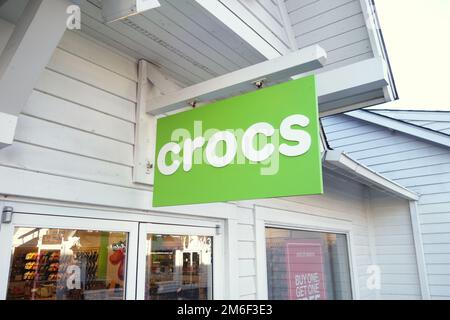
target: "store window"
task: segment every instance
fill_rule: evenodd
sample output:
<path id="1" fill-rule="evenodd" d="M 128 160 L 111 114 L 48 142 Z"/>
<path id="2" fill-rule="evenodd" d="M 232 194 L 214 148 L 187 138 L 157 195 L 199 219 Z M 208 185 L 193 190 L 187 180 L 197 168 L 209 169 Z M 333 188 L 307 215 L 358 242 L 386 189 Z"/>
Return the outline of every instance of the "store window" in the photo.
<path id="1" fill-rule="evenodd" d="M 272 300 L 345 300 L 352 299 L 350 275 L 349 260 L 346 235 L 340 234 L 273 228 L 266 228 L 267 267 L 268 283 L 268 297 Z"/>
<path id="2" fill-rule="evenodd" d="M 20 300 L 83 300 L 124 299 L 125 295 L 127 238 L 127 233 L 84 230 L 34 228 L 16 227 L 14 233 L 12 255 L 7 295 L 7 299 Z"/>
<path id="3" fill-rule="evenodd" d="M 146 285 L 145 294 L 145 298 L 151 300 L 205 300 L 212 299 L 212 272 L 213 256 L 212 250 L 213 238 L 208 236 L 174 235 L 148 234 L 147 239 Z"/>

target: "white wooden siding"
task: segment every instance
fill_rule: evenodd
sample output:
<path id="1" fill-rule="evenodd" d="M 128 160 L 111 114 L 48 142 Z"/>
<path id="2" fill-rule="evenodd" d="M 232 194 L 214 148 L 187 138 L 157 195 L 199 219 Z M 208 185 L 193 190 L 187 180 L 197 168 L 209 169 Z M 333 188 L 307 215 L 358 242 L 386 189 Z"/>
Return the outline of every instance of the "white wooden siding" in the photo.
<path id="1" fill-rule="evenodd" d="M 3 165 L 27 171 L 53 175 L 122 186 L 131 186 L 134 141 L 137 77 L 137 65 L 135 60 L 120 54 L 114 50 L 84 37 L 80 33 L 66 32 L 46 69 L 43 73 L 20 116 L 14 144 L 0 153 L 0 160 Z"/>
<path id="2" fill-rule="evenodd" d="M 204 9 L 193 0 L 161 0 L 161 7 L 112 23 L 104 24 L 101 14 L 101 2 L 97 0 L 81 0 L 82 19 L 81 31 L 137 59 L 144 58 L 160 66 L 163 71 L 184 86 L 191 85 L 241 68 L 264 60 L 263 56 Z M 262 1 L 257 7 L 265 11 Z"/>
<path id="3" fill-rule="evenodd" d="M 336 115 L 322 120 L 329 143 L 332 148 L 341 149 L 348 153 L 351 157 L 369 166 L 376 171 L 408 188 L 421 194 L 418 204 L 418 210 L 424 245 L 425 258 L 430 290 L 432 298 L 440 299 L 444 297 L 450 298 L 450 282 L 443 271 L 446 268 L 450 269 L 450 261 L 448 257 L 450 250 L 450 149 L 427 141 L 394 131 L 345 115 Z M 378 111 L 376 113 L 425 127 L 438 123 L 450 122 L 450 112 Z M 399 242 L 405 240 L 405 235 L 398 235 Z"/>
<path id="4" fill-rule="evenodd" d="M 285 200 L 298 205 L 306 206 L 310 206 L 310 210 L 304 211 L 306 208 L 301 207 L 297 209 L 320 217 L 324 217 L 335 220 L 335 225 L 338 226 L 344 221 L 350 223 L 351 227 L 350 229 L 352 245 L 352 257 L 356 266 L 356 270 L 353 270 L 354 274 L 354 280 L 358 285 L 359 299 L 375 299 L 375 291 L 367 288 L 366 284 L 368 276 L 367 271 L 367 267 L 373 263 L 373 258 L 370 251 L 369 226 L 369 222 L 367 218 L 365 195 L 365 187 L 357 183 L 352 182 L 336 173 L 332 173 L 327 169 L 324 173 L 324 181 L 325 195 L 295 197 L 285 198 Z M 341 187 L 345 183 L 345 189 Z"/>
<path id="5" fill-rule="evenodd" d="M 293 30 L 299 48 L 303 48 L 314 44 L 318 44 L 326 50 L 328 55 L 327 63 L 324 69 L 334 68 L 370 58 L 374 56 L 361 5 L 360 0 L 286 0 L 286 7 L 291 20 Z"/>
<path id="6" fill-rule="evenodd" d="M 125 212 L 137 210 L 148 213 L 153 211 L 151 204 L 152 193 L 150 188 L 132 183 L 132 174 L 134 139 L 133 135 L 136 116 L 136 60 L 82 34 L 69 32 L 64 37 L 47 69 L 43 73 L 19 120 L 16 140 L 13 145 L 0 151 L 0 194 L 24 197 L 31 201 L 35 199 L 63 202 L 67 205 L 82 205 L 111 208 Z M 295 197 L 281 200 L 266 199 L 252 203 L 279 208 L 286 215 L 306 214 L 319 224 L 325 220 L 336 225 L 350 224 L 355 277 L 360 299 L 374 298 L 374 292 L 367 289 L 366 284 L 367 276 L 366 269 L 373 261 L 369 248 L 368 225 L 364 194 L 365 187 L 335 173 L 326 172 L 325 177 L 325 194 L 320 196 Z M 179 207 L 172 209 L 179 213 L 194 215 L 201 210 L 204 216 L 217 217 L 217 211 L 234 211 L 237 218 L 237 251 L 229 253 L 237 255 L 238 285 L 238 296 L 243 299 L 253 299 L 257 296 L 256 235 L 253 205 L 249 209 L 230 204 L 210 204 L 199 206 Z"/>
<path id="7" fill-rule="evenodd" d="M 380 298 L 385 299 L 397 299 L 401 297 L 404 299 L 421 299 L 421 294 L 416 255 L 414 244 L 413 234 L 409 209 L 405 200 L 403 204 L 399 201 L 380 193 L 373 192 L 371 196 L 371 206 L 374 235 L 376 254 L 376 264 L 380 266 L 381 270 L 381 281 Z M 398 268 L 401 265 L 404 269 Z"/>
<path id="8" fill-rule="evenodd" d="M 254 217 L 253 210 L 241 208 L 243 216 L 238 223 L 238 258 L 239 264 L 238 268 L 239 272 L 239 294 L 241 298 L 256 295 L 257 291 L 256 282 L 256 257 L 255 240 Z"/>

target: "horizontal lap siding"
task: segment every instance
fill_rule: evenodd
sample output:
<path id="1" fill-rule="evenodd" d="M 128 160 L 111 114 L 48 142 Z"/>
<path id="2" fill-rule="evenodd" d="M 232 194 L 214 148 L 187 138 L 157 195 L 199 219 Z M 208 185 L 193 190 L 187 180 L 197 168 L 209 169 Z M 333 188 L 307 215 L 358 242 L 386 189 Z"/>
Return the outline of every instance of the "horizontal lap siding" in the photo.
<path id="1" fill-rule="evenodd" d="M 59 44 L 30 97 L 19 118 L 14 144 L 10 147 L 0 150 L 0 162 L 3 166 L 55 176 L 127 187 L 133 186 L 132 179 L 137 80 L 137 62 L 78 33 L 67 31 Z"/>
<path id="2" fill-rule="evenodd" d="M 421 299 L 421 294 L 413 235 L 408 204 L 406 200 L 394 200 L 390 197 L 383 194 L 373 192 L 371 201 L 373 228 L 373 235 L 375 240 L 376 262 L 381 268 L 381 280 L 380 297 L 387 300 L 392 295 L 406 299 Z M 402 268 L 397 268 L 397 266 L 402 266 Z"/>
<path id="3" fill-rule="evenodd" d="M 132 184 L 132 171 L 133 159 L 137 68 L 136 61 L 110 48 L 105 44 L 94 41 L 88 36 L 68 31 L 60 43 L 47 67 L 43 72 L 20 118 L 15 142 L 12 146 L 0 150 L 0 174 L 8 183 L 0 183 L 1 193 L 21 196 L 129 209 L 150 210 L 151 192 L 146 188 Z M 371 292 L 364 291 L 366 265 L 371 263 L 368 248 L 367 223 L 363 214 L 362 185 L 346 181 L 352 192 L 347 193 L 340 191 L 341 181 L 335 181 L 335 177 L 326 177 L 326 195 L 318 197 L 303 197 L 295 200 L 299 205 L 306 204 L 311 208 L 310 213 L 322 217 L 351 220 L 354 225 L 353 236 L 358 256 L 355 260 L 358 266 L 356 279 L 361 283 L 361 298 L 371 297 Z M 230 254 L 237 254 L 239 278 L 239 296 L 243 299 L 254 299 L 257 293 L 256 276 L 256 253 L 254 215 L 253 210 L 240 208 L 236 233 L 238 245 L 237 251 Z M 212 211 L 217 207 L 211 204 Z"/>
<path id="4" fill-rule="evenodd" d="M 366 272 L 368 266 L 372 264 L 372 259 L 370 253 L 368 231 L 368 224 L 364 202 L 364 193 L 365 187 L 357 183 L 331 175 L 325 172 L 324 177 L 324 183 L 325 191 L 323 195 L 282 198 L 272 202 L 269 198 L 262 204 L 256 201 L 256 205 L 261 205 L 283 210 L 280 201 L 290 208 L 292 207 L 294 211 L 278 211 L 296 218 L 297 211 L 315 216 L 311 219 L 317 220 L 318 225 L 323 221 L 335 221 L 337 227 L 344 222 L 350 225 L 352 247 L 348 249 L 352 252 L 351 258 L 355 266 L 353 279 L 359 286 L 359 299 L 374 299 L 374 292 L 367 289 L 366 284 L 368 276 Z M 238 223 L 239 291 L 241 299 L 251 299 L 256 297 L 257 288 L 256 283 L 256 255 L 254 218 L 249 209 Z M 347 184 L 344 192 L 341 187 L 343 183 Z"/>
<path id="5" fill-rule="evenodd" d="M 436 144 L 378 126 L 344 115 L 339 115 L 326 118 L 322 120 L 331 147 L 344 150 L 350 156 L 404 186 L 421 194 L 418 205 L 427 271 L 429 280 L 430 291 L 433 298 L 450 297 L 450 282 L 443 272 L 444 268 L 450 268 L 450 261 L 449 257 L 450 249 L 450 149 Z M 405 121 L 425 121 L 418 124 L 424 126 L 431 121 L 437 121 L 439 117 L 443 123 L 449 117 L 448 113 L 389 111 L 377 111 L 378 113 Z M 407 240 L 404 235 L 397 235 L 397 240 L 401 242 Z M 441 279 L 440 284 L 436 283 L 436 279 Z"/>
<path id="6" fill-rule="evenodd" d="M 351 259 L 355 262 L 354 279 L 358 283 L 359 299 L 374 299 L 374 291 L 368 290 L 366 284 L 368 278 L 367 267 L 372 264 L 372 260 L 369 247 L 368 222 L 366 214 L 366 209 L 364 192 L 365 188 L 359 184 L 337 176 L 324 172 L 324 195 L 312 196 L 291 197 L 283 200 L 298 203 L 304 205 L 309 205 L 313 208 L 308 213 L 318 216 L 322 218 L 335 219 L 337 225 L 344 220 L 351 223 L 351 232 L 352 252 Z M 345 183 L 345 190 L 341 187 Z"/>
<path id="7" fill-rule="evenodd" d="M 253 212 L 247 214 L 251 214 L 251 221 L 240 220 L 238 224 L 238 253 L 237 251 L 238 256 L 239 284 L 239 294 L 241 299 L 242 299 L 248 296 L 253 296 L 257 294 L 256 279 L 256 266 L 255 231 L 253 221 Z"/>
<path id="8" fill-rule="evenodd" d="M 360 2 L 359 0 L 287 0 L 286 3 L 287 10 L 291 21 L 294 34 L 299 48 L 303 48 L 315 44 L 319 44 L 327 51 L 328 57 L 325 69 L 338 67 L 373 57 L 373 54 L 365 21 Z"/>

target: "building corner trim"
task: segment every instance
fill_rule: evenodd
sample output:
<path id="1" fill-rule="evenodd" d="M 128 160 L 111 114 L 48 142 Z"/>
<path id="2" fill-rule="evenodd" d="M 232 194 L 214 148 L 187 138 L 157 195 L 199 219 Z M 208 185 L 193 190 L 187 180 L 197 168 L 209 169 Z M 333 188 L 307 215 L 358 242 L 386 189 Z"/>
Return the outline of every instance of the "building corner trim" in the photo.
<path id="1" fill-rule="evenodd" d="M 414 244 L 415 248 L 417 265 L 418 270 L 419 280 L 422 297 L 422 299 L 427 300 L 431 299 L 430 295 L 428 279 L 424 252 L 423 247 L 422 235 L 419 218 L 417 205 L 417 201 L 409 201 L 410 213 Z"/>

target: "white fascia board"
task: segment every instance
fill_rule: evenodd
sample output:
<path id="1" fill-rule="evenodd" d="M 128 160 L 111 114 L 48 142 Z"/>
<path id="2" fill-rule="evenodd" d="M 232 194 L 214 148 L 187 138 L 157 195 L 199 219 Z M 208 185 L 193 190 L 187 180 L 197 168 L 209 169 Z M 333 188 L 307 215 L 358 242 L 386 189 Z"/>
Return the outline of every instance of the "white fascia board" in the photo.
<path id="1" fill-rule="evenodd" d="M 255 81 L 263 79 L 265 84 L 271 84 L 289 80 L 293 76 L 300 73 L 305 73 L 322 67 L 326 61 L 327 53 L 319 46 L 315 45 L 297 51 L 278 58 L 262 62 L 194 85 L 168 94 L 156 97 L 147 101 L 147 113 L 154 115 L 161 114 L 186 107 L 190 102 L 207 102 L 225 98 L 255 89 Z"/>
<path id="2" fill-rule="evenodd" d="M 385 61 L 381 58 L 372 58 L 329 71 L 317 74 L 316 76 L 317 90 L 319 106 L 322 104 L 329 104 L 331 102 L 373 91 L 378 89 L 382 89 L 388 85 L 388 69 Z M 330 111 L 329 106 L 327 110 L 320 109 L 320 112 Z"/>
<path id="3" fill-rule="evenodd" d="M 345 154 L 341 151 L 337 150 L 330 150 L 326 152 L 325 161 L 331 164 L 355 175 L 368 182 L 368 185 L 374 185 L 386 190 L 408 200 L 416 201 L 420 198 L 418 194 L 396 183 L 377 173 L 360 163 L 352 159 Z"/>
<path id="4" fill-rule="evenodd" d="M 273 59 L 281 56 L 281 53 L 278 51 L 265 40 L 234 13 L 225 6 L 219 0 L 196 0 L 196 2 L 224 24 L 241 38 L 254 48 L 265 57 L 268 59 Z"/>
<path id="5" fill-rule="evenodd" d="M 383 39 L 382 40 L 381 28 L 379 24 L 375 3 L 371 0 L 360 0 L 362 10 L 365 21 L 367 31 L 369 36 L 369 40 L 375 57 L 381 57 L 387 61 L 388 61 L 388 56 L 386 48 Z M 395 85 L 395 83 L 391 68 L 389 66 L 388 62 L 389 86 L 384 87 L 384 94 L 386 102 L 392 101 L 398 98 L 398 94 Z"/>
<path id="6" fill-rule="evenodd" d="M 295 73 L 295 78 L 301 77 L 298 72 L 293 72 L 299 68 L 311 67 L 312 60 L 318 60 L 314 65 L 323 64 L 324 58 L 324 53 L 320 47 L 312 46 L 282 57 L 264 62 L 206 81 L 167 95 L 156 97 L 147 101 L 147 112 L 151 114 L 160 114 L 167 110 L 174 110 L 183 108 L 193 101 L 207 102 L 238 94 L 244 91 L 255 90 L 252 81 L 266 77 L 269 83 L 271 79 L 263 74 L 276 74 L 276 70 L 281 70 L 276 78 L 284 77 L 286 81 L 290 80 L 289 74 Z M 358 109 L 366 106 L 365 94 L 378 89 L 382 90 L 388 83 L 388 77 L 386 64 L 382 58 L 373 58 L 346 66 L 316 74 L 316 82 L 320 116 Z M 378 97 L 377 103 L 385 102 L 383 97 Z M 345 106 L 340 105 L 343 98 L 346 102 Z M 300 55 L 307 56 L 301 60 Z M 284 71 L 286 68 L 290 69 L 288 73 Z M 347 102 L 354 99 L 353 103 Z M 303 62 L 303 66 L 298 64 Z M 304 52 L 308 49 L 309 53 Z"/>
<path id="7" fill-rule="evenodd" d="M 283 24 L 284 29 L 288 39 L 292 51 L 296 50 L 300 49 L 299 48 L 292 25 L 291 20 L 288 13 L 286 5 L 285 0 L 276 0 L 276 1 Z"/>
<path id="8" fill-rule="evenodd" d="M 354 118 L 358 119 L 379 125 L 387 128 L 393 130 L 408 134 L 418 138 L 422 139 L 445 146 L 450 148 L 450 136 L 428 129 L 416 126 L 412 124 L 407 123 L 400 120 L 392 119 L 388 117 L 376 114 L 369 111 L 363 110 L 356 110 L 346 113 L 346 114 Z"/>

